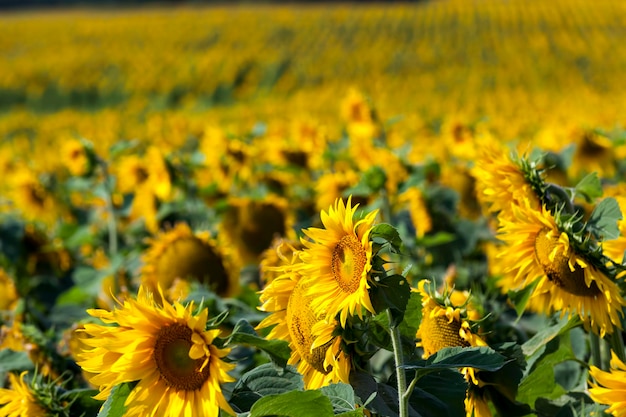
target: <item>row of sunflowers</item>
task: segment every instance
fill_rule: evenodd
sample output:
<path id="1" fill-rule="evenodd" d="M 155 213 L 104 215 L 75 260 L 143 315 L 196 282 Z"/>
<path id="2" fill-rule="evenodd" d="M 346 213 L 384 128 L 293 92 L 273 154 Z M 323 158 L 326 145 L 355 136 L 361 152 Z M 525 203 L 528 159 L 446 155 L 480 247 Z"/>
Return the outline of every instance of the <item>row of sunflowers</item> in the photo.
<path id="1" fill-rule="evenodd" d="M 103 155 L 85 138 L 64 141 L 55 170 L 38 173 L 25 160 L 6 159 L 0 234 L 2 332 L 0 348 L 0 368 L 9 383 L 0 390 L 0 415 L 172 415 L 386 415 L 557 415 L 563 408 L 578 413 L 622 412 L 620 384 L 626 370 L 623 337 L 625 224 L 620 213 L 625 209 L 621 135 L 597 130 L 586 132 L 583 142 L 556 151 L 502 143 L 485 130 L 467 128 L 455 149 L 445 148 L 445 162 L 434 157 L 417 162 L 409 146 L 393 146 L 391 129 L 379 122 L 369 101 L 355 89 L 347 96 L 348 120 L 341 138 L 332 141 L 314 128 L 297 141 L 281 141 L 261 127 L 238 136 L 212 126 L 171 153 L 140 141 L 118 141 Z"/>
<path id="2" fill-rule="evenodd" d="M 626 8 L 618 1 L 448 1 L 415 4 L 321 7 L 278 6 L 17 12 L 0 15 L 0 216 L 0 416 L 371 416 L 582 416 L 626 413 L 623 384 L 626 368 L 624 337 L 626 225 L 624 187 L 626 134 L 620 124 L 626 108 L 621 86 Z"/>

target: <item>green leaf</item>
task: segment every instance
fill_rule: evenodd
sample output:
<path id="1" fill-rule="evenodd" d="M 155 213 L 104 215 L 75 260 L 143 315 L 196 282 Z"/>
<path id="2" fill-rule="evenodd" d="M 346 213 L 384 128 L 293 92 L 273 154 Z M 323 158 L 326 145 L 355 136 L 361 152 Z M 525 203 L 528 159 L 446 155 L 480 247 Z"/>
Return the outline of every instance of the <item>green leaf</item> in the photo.
<path id="1" fill-rule="evenodd" d="M 9 349 L 2 349 L 0 352 L 0 373 L 15 371 L 30 370 L 34 369 L 34 365 L 26 352 L 22 351 L 16 351 Z"/>
<path id="2" fill-rule="evenodd" d="M 354 410 L 337 414 L 336 413 L 335 417 L 361 417 L 365 416 L 365 409 L 363 408 L 359 408 Z"/>
<path id="3" fill-rule="evenodd" d="M 398 251 L 401 249 L 402 241 L 400 235 L 397 229 L 393 226 L 389 224 L 384 223 L 380 223 L 373 227 L 370 233 L 371 238 L 377 240 L 381 239 L 389 243 L 392 247 Z"/>
<path id="4" fill-rule="evenodd" d="M 618 229 L 617 221 L 623 218 L 619 205 L 614 197 L 607 197 L 601 201 L 594 209 L 587 224 L 591 232 L 600 240 L 606 240 L 615 239 L 620 236 L 619 227 Z"/>
<path id="5" fill-rule="evenodd" d="M 122 417 L 126 410 L 125 402 L 132 389 L 130 383 L 123 383 L 113 387 L 109 396 L 102 406 L 97 417 Z"/>
<path id="6" fill-rule="evenodd" d="M 452 368 L 470 367 L 482 370 L 491 371 L 495 371 L 503 367 L 508 361 L 506 357 L 488 347 L 460 347 L 447 347 L 440 350 L 435 354 L 430 356 L 425 362 L 403 365 L 407 369 L 421 369 L 432 370 Z"/>
<path id="7" fill-rule="evenodd" d="M 334 416 L 333 408 L 329 399 L 319 390 L 311 390 L 309 391 L 293 391 L 277 395 L 271 395 L 260 399 L 255 403 L 250 411 L 250 417 L 276 416 L 297 417 L 330 417 Z"/>
<path id="8" fill-rule="evenodd" d="M 356 398 L 352 386 L 344 383 L 337 383 L 320 388 L 321 392 L 327 397 L 328 397 L 332 405 L 334 413 L 342 413 L 356 410 Z"/>
<path id="9" fill-rule="evenodd" d="M 577 316 L 570 319 L 565 317 L 557 319 L 557 322 L 553 325 L 543 329 L 538 332 L 530 339 L 522 345 L 522 352 L 528 357 L 533 355 L 542 347 L 551 341 L 555 338 L 580 324 L 580 320 Z"/>
<path id="10" fill-rule="evenodd" d="M 411 291 L 409 297 L 406 307 L 403 320 L 399 325 L 400 333 L 405 337 L 411 340 L 415 339 L 417 331 L 421 322 L 422 316 L 422 299 L 420 293 Z"/>
<path id="11" fill-rule="evenodd" d="M 281 367 L 285 367 L 291 354 L 291 351 L 287 342 L 283 340 L 269 340 L 259 337 L 254 329 L 247 320 L 241 319 L 235 326 L 228 340 L 227 344 L 244 344 L 253 346 L 266 352 L 275 363 Z"/>
<path id="12" fill-rule="evenodd" d="M 410 397 L 409 404 L 424 417 L 459 416 L 464 415 L 464 401 L 466 394 L 467 384 L 462 374 L 455 369 L 441 369 L 424 376 L 417 381 L 415 388 Z M 411 375 L 408 371 L 408 381 L 411 381 Z"/>
<path id="13" fill-rule="evenodd" d="M 517 291 L 509 290 L 508 293 L 509 300 L 511 301 L 514 306 L 518 316 L 518 320 L 521 317 L 525 310 L 527 304 L 533 292 L 539 281 L 535 280 L 534 282 L 527 286 Z"/>
<path id="14" fill-rule="evenodd" d="M 518 391 L 517 400 L 524 403 L 532 405 L 539 397 L 543 398 L 554 399 L 566 393 L 566 390 L 560 385 L 556 383 L 554 371 L 555 365 L 570 360 L 576 360 L 570 347 L 563 343 L 558 339 L 554 339 L 545 345 L 543 349 L 535 354 L 535 358 L 529 358 L 529 363 L 533 364 L 529 372 L 520 383 Z"/>
<path id="15" fill-rule="evenodd" d="M 445 244 L 452 242 L 457 239 L 456 235 L 452 233 L 442 232 L 437 232 L 436 234 L 430 235 L 426 235 L 419 239 L 418 240 L 418 245 L 425 247 L 433 247 Z"/>
<path id="16" fill-rule="evenodd" d="M 596 199 L 603 195 L 602 185 L 598 176 L 596 172 L 587 175 L 577 184 L 575 188 L 575 192 L 583 197 L 588 203 L 592 203 Z"/>
<path id="17" fill-rule="evenodd" d="M 393 325 L 397 325 L 402 321 L 411 292 L 411 290 L 406 278 L 401 275 L 391 275 L 384 278 L 372 285 L 370 292 L 371 301 L 376 312 L 381 312 L 389 308 L 392 312 L 393 320 Z"/>
<path id="18" fill-rule="evenodd" d="M 246 411 L 250 410 L 254 403 L 265 396 L 280 394 L 292 391 L 302 391 L 304 388 L 304 383 L 302 377 L 294 367 L 288 366 L 284 369 L 279 368 L 271 363 L 267 363 L 257 367 L 246 373 L 238 380 L 233 390 L 230 402 L 241 410 Z"/>

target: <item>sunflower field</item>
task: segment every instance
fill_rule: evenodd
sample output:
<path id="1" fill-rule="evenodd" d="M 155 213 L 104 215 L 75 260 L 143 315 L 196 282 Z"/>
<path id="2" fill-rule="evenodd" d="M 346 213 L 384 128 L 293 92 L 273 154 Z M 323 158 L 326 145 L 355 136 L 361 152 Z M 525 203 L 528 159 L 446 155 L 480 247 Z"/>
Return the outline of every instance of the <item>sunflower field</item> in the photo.
<path id="1" fill-rule="evenodd" d="M 626 416 L 626 218 L 626 90 L 622 88 L 626 63 L 626 3 L 610 0 L 436 0 L 398 4 L 180 5 L 173 7 L 13 10 L 0 16 L 0 417 L 240 416 L 341 417 Z"/>

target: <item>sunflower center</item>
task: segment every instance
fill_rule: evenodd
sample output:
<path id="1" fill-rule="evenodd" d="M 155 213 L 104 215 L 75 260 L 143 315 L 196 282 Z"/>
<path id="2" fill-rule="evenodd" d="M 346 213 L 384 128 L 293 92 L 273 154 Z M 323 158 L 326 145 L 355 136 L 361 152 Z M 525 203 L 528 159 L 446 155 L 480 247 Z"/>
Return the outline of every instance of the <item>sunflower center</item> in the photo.
<path id="1" fill-rule="evenodd" d="M 334 278 L 341 290 L 348 293 L 353 293 L 358 289 L 367 260 L 367 254 L 360 241 L 353 235 L 347 235 L 342 237 L 334 249 L 332 253 L 331 269 Z"/>
<path id="2" fill-rule="evenodd" d="M 558 237 L 549 235 L 549 229 L 543 229 L 537 235 L 535 239 L 535 254 L 538 261 L 541 265 L 548 279 L 560 288 L 569 293 L 578 296 L 595 296 L 600 294 L 601 292 L 596 283 L 592 282 L 590 286 L 586 286 L 584 269 L 577 264 L 575 264 L 573 272 L 570 268 L 568 257 L 564 255 L 562 251 L 556 253 L 552 261 L 549 256 L 558 243 Z"/>
<path id="3" fill-rule="evenodd" d="M 317 371 L 325 375 L 331 371 L 332 367 L 324 369 L 324 361 L 327 350 L 331 344 L 332 340 L 327 343 L 312 350 L 311 347 L 314 341 L 314 337 L 311 331 L 312 327 L 317 323 L 318 319 L 310 305 L 311 297 L 305 295 L 305 288 L 300 281 L 295 287 L 289 299 L 287 310 L 287 321 L 290 334 L 297 351 L 303 359 Z"/>
<path id="4" fill-rule="evenodd" d="M 221 258 L 213 249 L 210 245 L 197 238 L 193 237 L 181 238 L 171 243 L 157 261 L 156 268 L 160 284 L 165 288 L 170 288 L 177 278 L 185 280 L 190 278 L 209 285 L 217 294 L 223 294 L 227 291 L 229 282 L 227 273 L 224 266 Z"/>
<path id="5" fill-rule="evenodd" d="M 154 360 L 161 376 L 165 381 L 167 385 L 172 387 L 177 390 L 193 391 L 201 388 L 204 383 L 209 377 L 209 365 L 205 366 L 200 372 L 200 370 L 206 358 L 193 359 L 189 357 L 189 352 L 192 345 L 191 339 L 192 335 L 192 330 L 187 326 L 180 324 L 171 324 L 160 329 L 156 339 L 154 350 Z"/>
<path id="6" fill-rule="evenodd" d="M 431 355 L 446 347 L 461 346 L 467 347 L 470 344 L 460 336 L 459 332 L 461 328 L 461 323 L 455 320 L 449 322 L 448 318 L 444 316 L 438 316 L 432 317 L 428 314 L 424 314 L 420 330 L 422 337 L 422 346 L 426 355 Z"/>

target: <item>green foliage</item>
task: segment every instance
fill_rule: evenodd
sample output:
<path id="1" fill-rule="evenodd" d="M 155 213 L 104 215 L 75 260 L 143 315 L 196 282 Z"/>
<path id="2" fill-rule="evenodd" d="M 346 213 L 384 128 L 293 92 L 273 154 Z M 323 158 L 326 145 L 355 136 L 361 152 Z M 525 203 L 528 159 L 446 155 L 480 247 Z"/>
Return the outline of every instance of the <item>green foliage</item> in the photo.
<path id="1" fill-rule="evenodd" d="M 587 225 L 589 229 L 599 240 L 610 239 L 614 239 L 620 236 L 620 232 L 617 225 L 617 221 L 622 219 L 623 217 L 617 201 L 611 197 L 607 197 L 600 202 L 594 209 L 589 218 Z"/>
<path id="2" fill-rule="evenodd" d="M 254 404 L 261 398 L 269 396 L 274 396 L 294 391 L 302 391 L 304 387 L 302 376 L 292 367 L 280 368 L 272 364 L 268 363 L 259 366 L 244 374 L 237 382 L 233 390 L 231 401 L 232 406 L 237 408 L 241 411 L 249 411 Z"/>
<path id="3" fill-rule="evenodd" d="M 289 417 L 329 417 L 334 416 L 333 409 L 331 402 L 321 391 L 313 390 L 315 391 L 292 391 L 281 394 L 264 397 L 260 399 L 255 403 L 250 411 L 250 417 L 280 416 Z"/>
<path id="4" fill-rule="evenodd" d="M 113 387 L 109 396 L 102 406 L 98 415 L 98 417 L 122 417 L 126 410 L 125 402 L 133 388 L 133 384 L 123 383 Z"/>
<path id="5" fill-rule="evenodd" d="M 270 340 L 260 337 L 249 323 L 245 320 L 240 320 L 236 325 L 228 339 L 227 345 L 236 344 L 242 344 L 256 347 L 267 353 L 272 360 L 280 367 L 285 367 L 291 353 L 288 343 L 282 340 Z"/>

